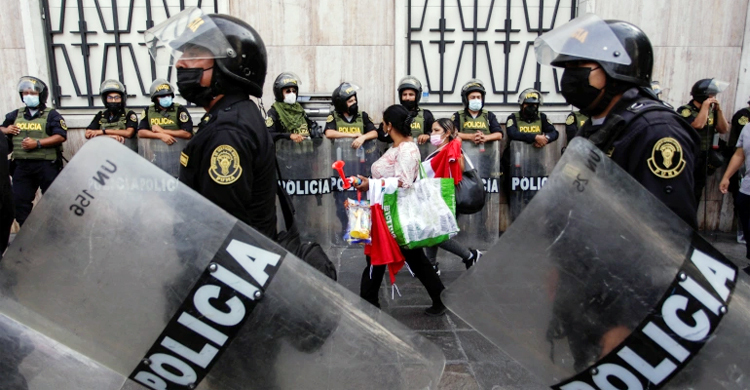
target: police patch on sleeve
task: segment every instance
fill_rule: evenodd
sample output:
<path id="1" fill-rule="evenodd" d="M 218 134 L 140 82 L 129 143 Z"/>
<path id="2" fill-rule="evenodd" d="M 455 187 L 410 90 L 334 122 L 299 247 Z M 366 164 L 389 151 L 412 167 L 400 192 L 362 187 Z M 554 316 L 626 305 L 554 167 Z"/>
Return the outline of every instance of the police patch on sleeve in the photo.
<path id="1" fill-rule="evenodd" d="M 686 118 L 691 116 L 691 110 L 687 108 L 686 108 L 681 111 L 681 115 Z"/>
<path id="2" fill-rule="evenodd" d="M 674 178 L 682 172 L 686 165 L 686 161 L 684 160 L 683 153 L 681 146 L 675 138 L 669 137 L 665 137 L 656 142 L 652 150 L 651 157 L 647 160 L 648 166 L 652 173 L 658 177 L 666 179 Z"/>
<path id="3" fill-rule="evenodd" d="M 188 113 L 183 111 L 183 112 L 180 113 L 179 120 L 184 123 L 187 122 L 188 122 L 189 118 Z"/>
<path id="4" fill-rule="evenodd" d="M 68 129 L 68 128 L 64 120 L 65 119 L 60 119 L 60 125 L 63 130 L 67 131 Z"/>
<path id="5" fill-rule="evenodd" d="M 566 125 L 571 125 L 575 122 L 575 118 L 574 115 L 570 114 L 566 119 Z"/>
<path id="6" fill-rule="evenodd" d="M 210 168 L 208 172 L 212 180 L 221 185 L 226 185 L 231 184 L 238 180 L 242 174 L 242 170 L 238 153 L 232 146 L 226 145 L 220 145 L 212 152 Z"/>
<path id="7" fill-rule="evenodd" d="M 269 116 L 270 117 L 266 118 L 265 123 L 267 127 L 272 127 L 274 123 L 273 118 Z"/>
<path id="8" fill-rule="evenodd" d="M 135 122 L 137 121 L 137 117 L 135 113 L 131 113 L 130 117 L 128 118 L 132 121 Z"/>
<path id="9" fill-rule="evenodd" d="M 141 113 L 141 118 L 146 118 L 146 111 L 147 113 L 146 109 L 143 109 Z"/>
<path id="10" fill-rule="evenodd" d="M 334 118 L 333 119 L 333 115 L 328 115 L 327 119 L 326 117 L 326 122 L 328 123 L 333 122 Z"/>
<path id="11" fill-rule="evenodd" d="M 747 124 L 748 122 L 748 118 L 747 116 L 743 116 L 739 118 L 738 123 L 743 126 Z"/>
<path id="12" fill-rule="evenodd" d="M 514 120 L 512 119 L 508 119 L 508 121 L 506 123 L 506 127 L 512 127 L 514 124 Z"/>
<path id="13" fill-rule="evenodd" d="M 451 117 L 451 121 L 455 121 L 456 117 L 456 116 L 454 113 Z"/>
<path id="14" fill-rule="evenodd" d="M 181 152 L 180 158 L 180 162 L 182 166 L 187 167 L 189 158 L 189 156 L 183 152 Z"/>

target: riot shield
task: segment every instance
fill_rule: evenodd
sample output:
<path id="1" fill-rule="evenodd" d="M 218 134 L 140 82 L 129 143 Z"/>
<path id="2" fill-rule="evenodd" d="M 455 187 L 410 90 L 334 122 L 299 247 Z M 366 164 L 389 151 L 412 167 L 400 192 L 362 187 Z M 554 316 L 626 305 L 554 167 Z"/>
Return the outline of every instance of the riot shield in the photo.
<path id="1" fill-rule="evenodd" d="M 746 358 L 750 342 L 746 329 L 750 316 L 750 292 L 746 275 L 700 237 L 676 215 L 587 140 L 575 137 L 545 185 L 493 249 L 443 293 L 443 300 L 451 310 L 536 375 L 541 383 L 563 390 L 620 389 L 716 389 L 743 389 L 750 387 L 750 361 Z"/>
<path id="2" fill-rule="evenodd" d="M 169 145 L 159 139 L 139 138 L 137 150 L 140 156 L 149 161 L 172 176 L 177 178 L 179 174 L 180 160 L 180 155 L 190 140 L 175 138 L 175 143 Z"/>
<path id="3" fill-rule="evenodd" d="M 459 234 L 454 239 L 468 247 L 481 249 L 488 248 L 494 244 L 498 238 L 499 234 L 500 202 L 500 176 L 501 142 L 493 142 L 485 144 L 484 149 L 472 142 L 465 141 L 462 145 L 463 152 L 471 161 L 485 185 L 485 205 L 481 212 L 469 215 L 456 215 L 460 230 Z"/>
<path id="4" fill-rule="evenodd" d="M 347 177 L 351 176 L 360 175 L 367 177 L 371 176 L 370 166 L 380 157 L 377 140 L 367 140 L 358 150 L 351 147 L 352 139 L 344 139 L 328 140 L 331 146 L 330 156 L 332 161 L 342 160 L 345 164 L 344 168 L 344 172 Z M 336 218 L 330 219 L 329 227 L 332 245 L 337 246 L 344 246 L 349 245 L 343 238 L 348 220 L 344 203 L 347 198 L 353 199 L 357 199 L 357 193 L 353 186 L 346 190 L 343 189 L 343 181 L 337 174 L 335 175 L 329 164 L 329 174 L 331 179 L 333 194 L 334 206 Z"/>
<path id="5" fill-rule="evenodd" d="M 291 197 L 296 212 L 295 219 L 302 241 L 313 241 L 327 245 L 331 243 L 329 227 L 330 221 L 334 218 L 331 175 L 330 142 L 323 139 L 312 139 L 308 138 L 299 143 L 286 139 L 280 139 L 275 142 L 277 159 L 281 173 L 278 184 L 283 187 Z M 277 211 L 277 220 L 282 225 L 284 220 L 279 207 Z M 283 226 L 280 229 L 287 229 Z"/>
<path id="6" fill-rule="evenodd" d="M 123 144 L 131 150 L 135 152 L 138 152 L 138 146 L 139 144 L 137 136 L 134 136 L 130 138 L 125 138 Z"/>
<path id="7" fill-rule="evenodd" d="M 511 141 L 509 150 L 510 156 L 510 170 L 509 174 L 510 186 L 509 206 L 511 221 L 515 220 L 530 201 L 544 185 L 560 157 L 560 152 L 556 145 L 551 145 L 541 148 L 537 148 L 530 144 L 520 141 Z"/>
<path id="8" fill-rule="evenodd" d="M 437 386 L 445 359 L 437 347 L 296 258 L 266 237 L 248 227 L 156 167 L 110 139 L 100 137 L 87 142 L 55 180 L 14 241 L 0 264 L 0 313 L 113 371 L 128 388 L 165 389 L 252 389 L 280 388 L 309 389 L 390 388 L 424 388 Z M 37 370 L 57 370 L 57 361 Z M 23 362 L 8 362 L 14 355 L 5 355 L 6 366 Z M 83 386 L 74 388 L 119 388 L 108 386 Z M 64 389 L 60 385 L 40 388 Z"/>

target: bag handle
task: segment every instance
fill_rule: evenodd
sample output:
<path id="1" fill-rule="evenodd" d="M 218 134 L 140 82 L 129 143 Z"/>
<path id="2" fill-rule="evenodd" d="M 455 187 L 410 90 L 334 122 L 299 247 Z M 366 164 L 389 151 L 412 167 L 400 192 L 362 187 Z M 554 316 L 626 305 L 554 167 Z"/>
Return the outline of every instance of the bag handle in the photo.
<path id="1" fill-rule="evenodd" d="M 465 160 L 468 164 L 471 170 L 473 170 L 475 169 L 470 159 L 469 158 L 465 153 L 463 149 L 461 149 L 462 153 L 463 156 Z"/>

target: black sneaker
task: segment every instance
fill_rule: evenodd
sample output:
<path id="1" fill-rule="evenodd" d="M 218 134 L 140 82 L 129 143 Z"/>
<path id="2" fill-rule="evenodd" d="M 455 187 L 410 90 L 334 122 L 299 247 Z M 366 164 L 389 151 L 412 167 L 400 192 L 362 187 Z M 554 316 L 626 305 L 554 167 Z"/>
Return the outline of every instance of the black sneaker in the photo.
<path id="1" fill-rule="evenodd" d="M 467 270 L 472 266 L 478 262 L 482 255 L 482 252 L 479 251 L 475 249 L 470 249 L 470 253 L 471 252 L 473 256 L 470 258 L 462 259 L 462 260 L 465 265 Z"/>
<path id="2" fill-rule="evenodd" d="M 440 264 L 437 262 L 432 265 L 432 266 L 438 276 L 442 275 L 441 274 L 441 273 L 438 266 Z"/>
<path id="3" fill-rule="evenodd" d="M 439 304 L 433 304 L 432 306 L 426 309 L 425 310 L 425 314 L 429 316 L 436 317 L 445 315 L 446 309 L 445 305 Z"/>

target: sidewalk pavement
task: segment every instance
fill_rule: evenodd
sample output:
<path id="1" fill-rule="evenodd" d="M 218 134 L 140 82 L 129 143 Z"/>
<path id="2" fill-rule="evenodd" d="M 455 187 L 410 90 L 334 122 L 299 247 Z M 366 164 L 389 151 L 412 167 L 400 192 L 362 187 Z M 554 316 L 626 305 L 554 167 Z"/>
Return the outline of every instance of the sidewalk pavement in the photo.
<path id="1" fill-rule="evenodd" d="M 549 388 L 536 382 L 535 377 L 454 314 L 449 312 L 443 317 L 428 317 L 422 312 L 432 304 L 429 296 L 416 278 L 412 278 L 405 267 L 398 275 L 396 283 L 402 295 L 392 299 L 387 276 L 380 291 L 380 302 L 383 311 L 410 327 L 442 348 L 446 359 L 446 366 L 438 389 L 461 390 L 465 389 L 508 390 L 540 390 Z M 339 271 L 339 283 L 358 295 L 361 275 L 365 265 L 364 256 L 360 247 L 332 248 L 327 251 Z M 721 252 L 741 268 L 747 264 L 745 257 L 745 246 L 737 243 L 735 235 L 726 233 L 708 233 L 702 235 Z M 438 259 L 443 283 L 448 286 L 464 272 L 465 268 L 459 258 L 440 250 Z"/>

